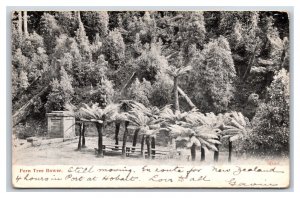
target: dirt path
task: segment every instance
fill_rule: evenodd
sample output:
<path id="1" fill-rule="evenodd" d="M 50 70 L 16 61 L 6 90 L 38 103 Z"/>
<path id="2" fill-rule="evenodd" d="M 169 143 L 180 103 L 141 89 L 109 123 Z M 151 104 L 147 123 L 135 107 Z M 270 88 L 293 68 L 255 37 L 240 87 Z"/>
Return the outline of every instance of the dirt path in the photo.
<path id="1" fill-rule="evenodd" d="M 188 161 L 187 157 L 190 153 L 188 149 L 180 150 L 182 151 L 182 155 L 181 159 L 157 159 L 153 160 L 129 157 L 123 159 L 121 155 L 113 156 L 104 156 L 104 158 L 97 158 L 94 150 L 97 146 L 97 137 L 87 137 L 86 142 L 87 148 L 85 148 L 80 151 L 76 151 L 78 142 L 77 138 L 63 142 L 63 139 L 39 139 L 36 145 L 34 146 L 24 140 L 15 142 L 13 160 L 13 164 L 22 165 L 116 165 L 123 164 L 130 165 L 161 164 L 165 165 L 170 164 L 170 165 L 185 164 L 183 165 L 193 164 L 197 165 L 202 164 L 213 164 L 213 152 L 206 152 L 206 162 L 200 162 L 200 151 L 197 151 L 196 162 Z M 265 164 L 269 162 L 267 160 L 253 159 L 247 159 L 243 158 L 238 159 L 233 155 L 232 164 Z M 218 164 L 228 164 L 227 160 L 228 152 L 221 152 L 219 158 Z M 104 144 L 113 144 L 113 142 L 107 138 L 104 138 Z M 160 149 L 165 149 L 167 148 L 157 147 Z M 123 145 L 121 141 L 119 145 Z M 130 141 L 127 145 L 131 145 Z"/>

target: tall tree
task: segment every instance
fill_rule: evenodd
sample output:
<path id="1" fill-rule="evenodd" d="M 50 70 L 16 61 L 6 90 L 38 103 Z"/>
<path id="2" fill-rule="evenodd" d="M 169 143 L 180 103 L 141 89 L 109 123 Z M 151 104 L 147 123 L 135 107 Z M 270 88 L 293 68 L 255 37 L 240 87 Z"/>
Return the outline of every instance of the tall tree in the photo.
<path id="1" fill-rule="evenodd" d="M 108 32 L 108 28 L 109 18 L 108 12 L 104 11 L 83 11 L 81 15 L 83 23 L 85 24 L 86 31 L 90 41 L 92 41 L 95 39 L 95 35 L 98 34 L 99 35 L 101 39 L 103 39 L 107 36 Z"/>
<path id="2" fill-rule="evenodd" d="M 23 19 L 24 25 L 24 36 L 27 37 L 28 35 L 28 20 L 27 11 L 23 11 L 23 15 L 24 21 Z"/>
<path id="3" fill-rule="evenodd" d="M 103 47 L 104 53 L 106 56 L 109 63 L 109 67 L 113 70 L 115 70 L 119 69 L 119 68 L 124 61 L 125 55 L 125 44 L 122 36 L 118 29 L 114 29 L 113 31 L 110 31 L 106 39 Z"/>
<path id="4" fill-rule="evenodd" d="M 77 12 L 77 16 L 79 27 L 76 32 L 76 39 L 79 45 L 80 52 L 83 59 L 83 60 L 88 62 L 92 60 L 92 56 L 90 44 L 87 36 L 86 35 L 85 29 L 83 24 L 81 20 L 81 15 L 79 11 Z"/>
<path id="5" fill-rule="evenodd" d="M 56 20 L 54 16 L 50 14 L 45 12 L 41 18 L 40 23 L 40 27 L 39 32 L 42 36 L 43 35 L 45 47 L 48 54 L 50 54 L 54 52 L 55 47 L 56 43 L 54 42 L 59 35 L 61 34 L 61 30 L 59 25 L 58 25 Z"/>
<path id="6" fill-rule="evenodd" d="M 175 113 L 176 113 L 180 112 L 179 104 L 178 91 L 178 78 L 183 75 L 185 74 L 193 68 L 191 66 L 187 66 L 185 67 L 180 68 L 170 67 L 169 71 L 168 69 L 169 76 L 170 74 L 173 78 L 174 82 L 173 91 L 174 107 Z"/>
<path id="7" fill-rule="evenodd" d="M 193 78 L 196 81 L 194 89 L 195 95 L 195 101 L 200 101 L 200 104 L 198 106 L 203 112 L 210 111 L 220 112 L 226 110 L 230 101 L 233 96 L 234 87 L 233 82 L 236 76 L 236 74 L 230 48 L 227 39 L 222 36 L 218 37 L 220 38 L 210 41 L 208 44 L 204 45 L 204 48 L 201 53 L 196 56 L 195 57 L 192 62 L 192 65 L 195 72 L 190 72 L 194 75 Z"/>
<path id="8" fill-rule="evenodd" d="M 100 108 L 97 103 L 94 104 L 90 106 L 85 104 L 82 105 L 85 107 L 80 108 L 81 116 L 81 117 L 83 121 L 87 121 L 94 122 L 96 126 L 98 133 L 98 147 L 97 152 L 98 150 L 97 156 L 99 157 L 103 157 L 103 131 L 108 122 L 110 122 L 113 117 L 114 119 L 114 115 L 119 109 L 119 105 L 115 104 L 110 104 L 108 105 L 104 108 Z"/>
<path id="9" fill-rule="evenodd" d="M 149 99 L 152 91 L 152 87 L 149 81 L 148 81 L 144 79 L 142 80 L 144 81 L 140 82 L 139 79 L 136 79 L 134 83 L 130 86 L 126 94 L 129 98 L 136 101 L 137 102 L 139 102 L 147 106 L 150 105 Z"/>
<path id="10" fill-rule="evenodd" d="M 57 22 L 63 31 L 63 33 L 68 35 L 69 36 L 74 37 L 77 29 L 78 29 L 79 25 L 79 23 L 78 18 L 76 14 L 78 12 L 74 11 L 61 11 L 55 13 L 55 17 L 57 20 Z"/>
<path id="11" fill-rule="evenodd" d="M 179 47 L 183 48 L 183 52 L 187 57 L 188 53 L 188 49 L 190 45 L 195 44 L 196 44 L 197 48 L 200 49 L 202 48 L 205 40 L 206 29 L 205 28 L 205 23 L 203 13 L 199 11 L 194 11 L 196 12 L 189 12 L 183 13 L 182 12 L 183 16 L 182 20 L 178 22 L 179 28 L 178 36 L 176 40 L 177 42 L 181 43 Z"/>
<path id="12" fill-rule="evenodd" d="M 152 83 L 154 83 L 159 75 L 162 73 L 166 73 L 166 71 L 168 67 L 168 62 L 166 58 L 161 53 L 161 44 L 162 43 L 159 42 L 155 43 L 151 43 L 151 45 L 146 44 L 145 49 L 142 53 L 134 62 L 134 66 L 136 70 L 137 75 L 139 79 L 143 79 L 144 78 Z"/>
<path id="13" fill-rule="evenodd" d="M 71 102 L 74 91 L 72 85 L 72 79 L 67 73 L 63 66 L 61 66 L 59 79 L 53 79 L 50 85 L 51 87 L 51 91 L 49 95 L 47 97 L 47 102 L 45 105 L 47 111 L 49 112 L 55 110 L 64 110 L 67 103 Z"/>
<path id="14" fill-rule="evenodd" d="M 22 25 L 23 20 L 22 19 L 22 11 L 18 11 L 18 23 L 17 28 L 18 26 L 18 32 L 20 36 L 21 38 L 23 34 Z"/>

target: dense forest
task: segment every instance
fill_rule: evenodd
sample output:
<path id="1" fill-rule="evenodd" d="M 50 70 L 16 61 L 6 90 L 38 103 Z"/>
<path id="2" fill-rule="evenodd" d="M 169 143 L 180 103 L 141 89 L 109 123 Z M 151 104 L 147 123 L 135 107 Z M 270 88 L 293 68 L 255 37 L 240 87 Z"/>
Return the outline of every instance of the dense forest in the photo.
<path id="1" fill-rule="evenodd" d="M 233 111 L 240 112 L 251 122 L 252 126 L 248 138 L 241 143 L 239 150 L 247 149 L 248 153 L 257 154 L 287 155 L 289 150 L 289 18 L 286 12 L 245 12 L 211 11 L 195 12 L 173 11 L 129 11 L 125 12 L 83 11 L 68 11 L 64 12 L 54 11 L 45 12 L 39 11 L 17 11 L 12 13 L 12 108 L 14 130 L 18 133 L 32 133 L 29 135 L 46 135 L 46 113 L 56 110 L 65 110 L 66 104 L 80 105 L 98 102 L 101 107 L 124 100 L 134 100 L 148 107 L 154 106 L 161 108 L 169 104 L 173 104 L 172 108 L 183 112 L 189 110 L 194 106 L 202 113 L 222 114 Z M 174 97 L 174 90 L 179 92 L 178 99 Z"/>

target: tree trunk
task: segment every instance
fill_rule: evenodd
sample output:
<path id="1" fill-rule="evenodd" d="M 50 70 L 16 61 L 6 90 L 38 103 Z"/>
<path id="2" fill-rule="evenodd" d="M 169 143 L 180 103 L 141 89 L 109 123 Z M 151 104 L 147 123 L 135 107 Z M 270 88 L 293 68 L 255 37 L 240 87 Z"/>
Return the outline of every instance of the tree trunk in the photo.
<path id="1" fill-rule="evenodd" d="M 217 162 L 218 162 L 219 155 L 219 151 L 214 151 L 214 161 Z M 215 146 L 218 150 L 219 149 L 219 145 L 217 144 L 215 144 Z"/>
<path id="2" fill-rule="evenodd" d="M 178 91 L 177 87 L 178 89 L 178 78 L 176 75 L 174 78 L 174 79 L 173 96 L 174 94 L 173 98 L 174 96 L 174 106 L 175 112 L 178 112 L 179 110 L 179 102 Z"/>
<path id="3" fill-rule="evenodd" d="M 81 144 L 82 130 L 82 124 L 81 123 L 77 124 L 79 125 L 79 137 L 78 146 L 77 150 L 81 150 L 82 145 Z"/>
<path id="4" fill-rule="evenodd" d="M 286 49 L 284 47 L 281 57 L 281 65 L 280 63 L 281 67 L 279 68 L 284 68 L 285 62 L 286 62 L 288 58 L 287 54 L 288 56 L 288 53 Z"/>
<path id="5" fill-rule="evenodd" d="M 121 90 L 121 95 L 125 94 L 124 93 L 127 89 L 132 83 L 136 77 L 137 76 L 136 72 L 134 72 L 129 79 L 125 85 Z"/>
<path id="6" fill-rule="evenodd" d="M 129 121 L 125 121 L 125 129 L 123 137 L 122 153 L 122 156 L 125 157 L 126 157 L 126 144 L 128 132 L 128 129 Z"/>
<path id="7" fill-rule="evenodd" d="M 118 136 L 119 136 L 120 127 L 121 123 L 120 122 L 116 122 L 115 125 L 115 145 L 118 145 L 119 144 L 119 140 Z M 118 146 L 115 147 L 118 149 Z"/>
<path id="8" fill-rule="evenodd" d="M 29 93 L 32 91 L 31 88 L 36 86 L 36 85 L 39 81 L 41 77 L 41 75 L 39 76 L 35 79 L 34 79 L 32 83 L 30 83 L 28 87 L 24 90 L 20 92 L 18 92 L 12 100 L 13 103 L 15 103 L 20 99 L 23 97 L 21 96 Z M 22 104 L 22 99 L 21 102 Z"/>
<path id="9" fill-rule="evenodd" d="M 27 11 L 25 11 L 24 10 L 23 15 L 24 21 L 23 19 L 24 25 L 24 32 L 25 38 L 28 37 L 28 33 L 27 22 Z"/>
<path id="10" fill-rule="evenodd" d="M 44 87 L 39 93 L 34 96 L 24 105 L 13 114 L 13 127 L 15 126 L 28 116 L 31 112 L 32 109 L 30 109 L 33 105 L 36 99 L 42 95 L 47 91 L 49 85 L 45 87 Z"/>
<path id="11" fill-rule="evenodd" d="M 196 107 L 189 97 L 188 96 L 181 88 L 177 86 L 177 89 L 180 95 L 184 97 L 186 101 L 191 108 L 192 109 L 196 108 Z"/>
<path id="12" fill-rule="evenodd" d="M 152 159 L 156 158 L 155 157 L 156 152 L 155 151 L 155 137 L 151 137 L 151 151 Z"/>
<path id="13" fill-rule="evenodd" d="M 191 148 L 191 160 L 194 161 L 195 161 L 196 157 L 196 146 L 194 143 Z M 201 152 L 201 154 L 202 154 L 202 153 Z"/>
<path id="14" fill-rule="evenodd" d="M 151 154 L 150 141 L 150 136 L 148 135 L 147 134 L 146 139 L 147 153 L 147 158 L 150 159 Z"/>
<path id="15" fill-rule="evenodd" d="M 171 145 L 173 150 L 176 150 L 176 140 L 173 136 L 171 140 Z"/>
<path id="16" fill-rule="evenodd" d="M 141 144 L 141 154 L 143 158 L 144 156 L 144 145 L 145 139 L 145 135 L 142 135 Z"/>
<path id="17" fill-rule="evenodd" d="M 205 161 L 205 149 L 201 147 L 201 161 Z"/>
<path id="18" fill-rule="evenodd" d="M 133 140 L 133 142 L 132 146 L 135 147 L 137 142 L 138 132 L 139 134 L 139 129 L 136 129 L 134 133 Z M 135 150 L 135 148 L 132 148 L 132 152 L 136 151 Z"/>
<path id="19" fill-rule="evenodd" d="M 20 37 L 22 37 L 23 33 L 22 28 L 22 12 L 20 11 L 18 11 L 18 32 Z"/>
<path id="20" fill-rule="evenodd" d="M 229 141 L 229 151 L 228 162 L 231 162 L 232 154 L 232 141 Z"/>
<path id="21" fill-rule="evenodd" d="M 249 73 L 250 73 L 252 65 L 253 65 L 255 58 L 255 54 L 257 50 L 258 46 L 258 44 L 256 40 L 255 46 L 252 52 L 250 59 L 249 58 L 248 64 L 243 76 L 243 80 L 247 80 L 245 79 L 247 78 Z"/>
<path id="22" fill-rule="evenodd" d="M 219 144 L 215 144 L 215 146 L 218 150 L 218 151 L 214 151 L 214 161 L 217 162 L 218 162 L 219 155 Z M 220 141 L 220 137 L 218 137 L 219 142 Z"/>
<path id="23" fill-rule="evenodd" d="M 96 126 L 98 133 L 98 155 L 96 156 L 101 157 L 103 157 L 103 147 L 102 149 L 103 145 L 103 134 L 102 132 L 103 128 L 103 124 L 97 123 L 96 122 Z"/>
<path id="24" fill-rule="evenodd" d="M 85 133 L 86 127 L 84 121 L 82 124 L 82 148 L 86 148 L 85 141 Z"/>
<path id="25" fill-rule="evenodd" d="M 79 24 L 81 21 L 80 11 L 77 11 L 77 18 Z"/>

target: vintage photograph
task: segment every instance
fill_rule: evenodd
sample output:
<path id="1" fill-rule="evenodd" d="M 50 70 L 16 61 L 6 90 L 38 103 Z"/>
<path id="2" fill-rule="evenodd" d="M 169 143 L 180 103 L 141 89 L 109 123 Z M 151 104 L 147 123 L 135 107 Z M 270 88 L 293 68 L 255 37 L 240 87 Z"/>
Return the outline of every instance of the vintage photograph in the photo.
<path id="1" fill-rule="evenodd" d="M 255 188 L 285 188 L 289 186 L 290 140 L 290 43 L 290 17 L 287 11 L 78 11 L 33 11 L 16 10 L 11 13 L 11 78 L 12 110 L 12 147 L 13 183 L 16 188 L 41 187 L 138 187 L 147 188 L 164 187 Z"/>

